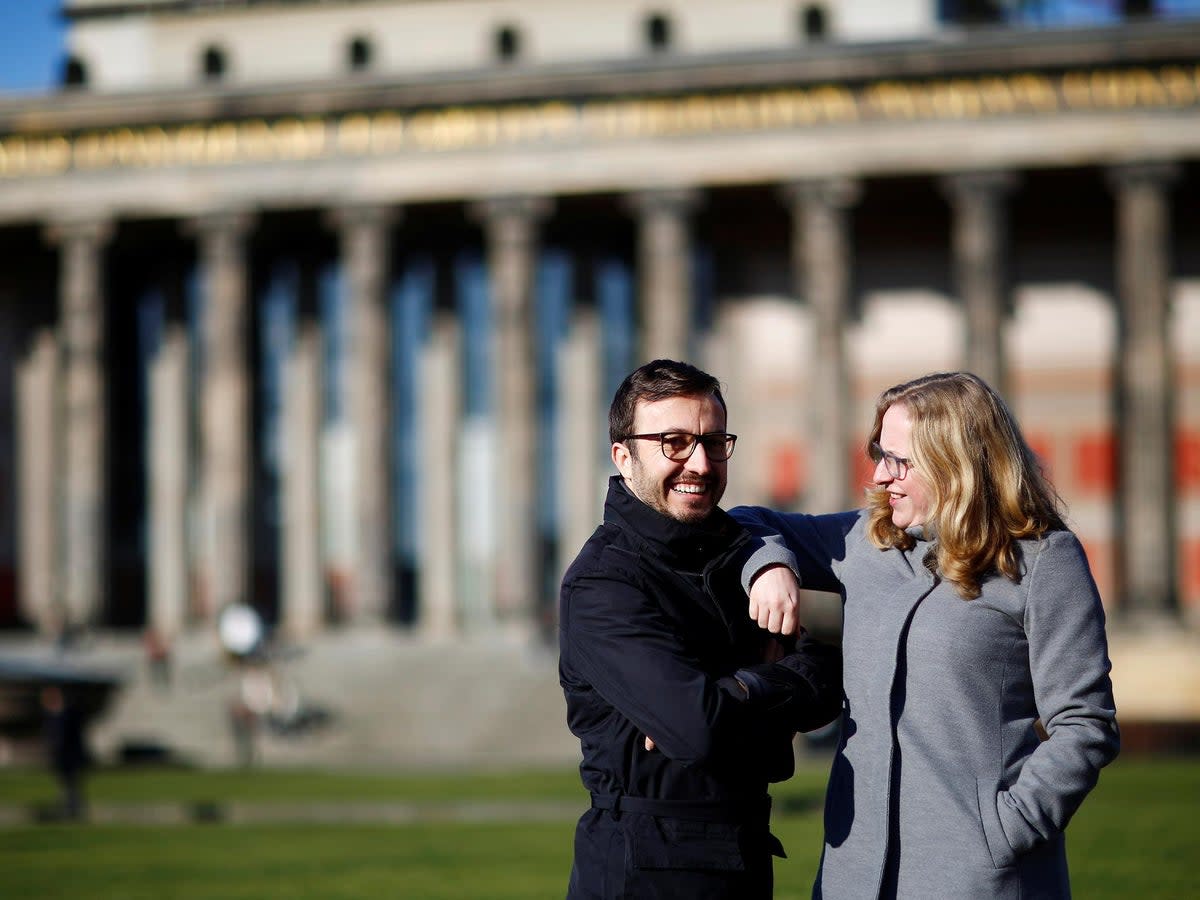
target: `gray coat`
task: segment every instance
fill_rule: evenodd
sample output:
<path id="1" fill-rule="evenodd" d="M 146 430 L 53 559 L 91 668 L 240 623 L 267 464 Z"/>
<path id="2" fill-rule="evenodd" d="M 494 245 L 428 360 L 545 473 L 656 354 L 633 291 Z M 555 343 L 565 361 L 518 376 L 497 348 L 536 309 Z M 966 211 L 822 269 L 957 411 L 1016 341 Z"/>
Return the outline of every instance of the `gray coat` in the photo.
<path id="1" fill-rule="evenodd" d="M 745 582 L 767 562 L 786 562 L 809 589 L 839 592 L 843 598 L 844 706 L 841 741 L 833 763 L 825 806 L 825 845 L 814 898 L 1061 898 L 1070 896 L 1063 829 L 1119 748 L 1102 605 L 1079 541 L 1068 530 L 1021 542 L 1024 574 L 1018 584 L 997 575 L 984 580 L 981 597 L 967 602 L 922 564 L 932 545 L 921 535 L 912 551 L 878 550 L 865 537 L 866 514 L 856 512 L 819 516 L 779 514 L 760 508 L 738 508 L 731 514 L 757 534 L 779 536 L 751 559 L 744 571 Z M 1033 725 L 1039 718 L 1050 738 L 1041 742 Z"/>

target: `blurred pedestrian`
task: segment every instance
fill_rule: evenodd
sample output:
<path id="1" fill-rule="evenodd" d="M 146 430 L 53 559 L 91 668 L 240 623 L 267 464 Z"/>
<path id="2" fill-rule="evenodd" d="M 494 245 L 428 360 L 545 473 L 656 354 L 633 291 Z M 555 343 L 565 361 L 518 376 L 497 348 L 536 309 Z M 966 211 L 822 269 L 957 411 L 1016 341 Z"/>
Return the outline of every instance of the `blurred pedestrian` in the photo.
<path id="1" fill-rule="evenodd" d="M 50 766 L 59 784 L 61 793 L 60 810 L 62 816 L 73 820 L 82 819 L 84 812 L 82 781 L 88 758 L 84 738 L 83 717 L 77 702 L 63 686 L 51 684 L 42 688 L 40 696 L 43 711 L 47 750 Z"/>
<path id="2" fill-rule="evenodd" d="M 167 638 L 155 626 L 148 626 L 143 633 L 143 648 L 151 682 L 157 686 L 163 688 L 169 687 L 171 679 L 171 651 Z"/>

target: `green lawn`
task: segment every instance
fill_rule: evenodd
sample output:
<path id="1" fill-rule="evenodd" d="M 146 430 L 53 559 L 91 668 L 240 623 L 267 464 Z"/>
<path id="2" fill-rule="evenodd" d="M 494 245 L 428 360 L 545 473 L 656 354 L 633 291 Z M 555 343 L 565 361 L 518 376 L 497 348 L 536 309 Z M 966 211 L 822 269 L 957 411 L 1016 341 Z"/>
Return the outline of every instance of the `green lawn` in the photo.
<path id="1" fill-rule="evenodd" d="M 572 823 L 470 824 L 436 821 L 418 825 L 177 825 L 173 826 L 47 825 L 0 828 L 0 896 L 18 898 L 255 898 L 402 898 L 472 900 L 562 897 L 569 867 Z M 1200 895 L 1194 859 L 1200 831 L 1195 818 L 1200 793 L 1200 760 L 1122 760 L 1104 772 L 1100 786 L 1071 825 L 1069 839 L 1075 894 L 1081 898 L 1171 898 Z M 112 772 L 96 774 L 87 786 L 93 805 L 233 803 L 412 803 L 435 809 L 439 802 L 570 801 L 584 797 L 574 772 L 421 776 L 281 772 Z M 812 765 L 773 792 L 778 800 L 774 827 L 792 857 L 777 866 L 777 898 L 807 898 L 819 851 L 823 767 Z M 0 771 L 0 807 L 46 803 L 54 791 L 44 774 Z"/>

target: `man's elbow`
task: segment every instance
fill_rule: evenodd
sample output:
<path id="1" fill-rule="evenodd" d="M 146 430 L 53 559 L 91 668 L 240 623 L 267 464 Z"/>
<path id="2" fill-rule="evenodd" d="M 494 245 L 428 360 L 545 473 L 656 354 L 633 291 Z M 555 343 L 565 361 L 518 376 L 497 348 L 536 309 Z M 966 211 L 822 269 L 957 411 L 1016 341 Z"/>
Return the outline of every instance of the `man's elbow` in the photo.
<path id="1" fill-rule="evenodd" d="M 842 702 L 840 694 L 819 698 L 806 706 L 802 711 L 796 722 L 797 730 L 801 732 L 810 732 L 826 726 L 838 720 L 842 711 Z"/>
<path id="2" fill-rule="evenodd" d="M 708 764 L 715 756 L 716 744 L 715 736 L 711 727 L 701 726 L 685 729 L 673 735 L 665 736 L 663 741 L 656 740 L 657 748 L 672 760 L 684 766 L 695 766 Z"/>

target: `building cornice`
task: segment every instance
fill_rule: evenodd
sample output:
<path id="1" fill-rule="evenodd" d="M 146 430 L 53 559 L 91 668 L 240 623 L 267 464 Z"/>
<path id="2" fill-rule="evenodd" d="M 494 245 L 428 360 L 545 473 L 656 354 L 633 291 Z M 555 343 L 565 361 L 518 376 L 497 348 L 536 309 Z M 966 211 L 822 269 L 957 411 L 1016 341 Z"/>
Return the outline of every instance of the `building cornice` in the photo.
<path id="1" fill-rule="evenodd" d="M 629 61 L 534 67 L 510 66 L 402 78 L 363 75 L 316 82 L 252 87 L 206 85 L 184 90 L 92 94 L 82 91 L 63 91 L 50 95 L 0 100 L 0 135 L 72 132 L 94 128 L 283 116 L 331 116 L 356 111 L 559 100 L 662 96 L 692 92 L 732 91 L 757 88 L 898 81 L 909 82 L 1023 72 L 1054 74 L 1062 71 L 1196 63 L 1200 22 L 1192 23 L 1150 23 L 1120 28 L 1028 32 L 1002 29 L 964 33 L 944 32 L 935 40 L 884 44 L 832 45 L 783 51 L 696 56 L 659 56 Z"/>

